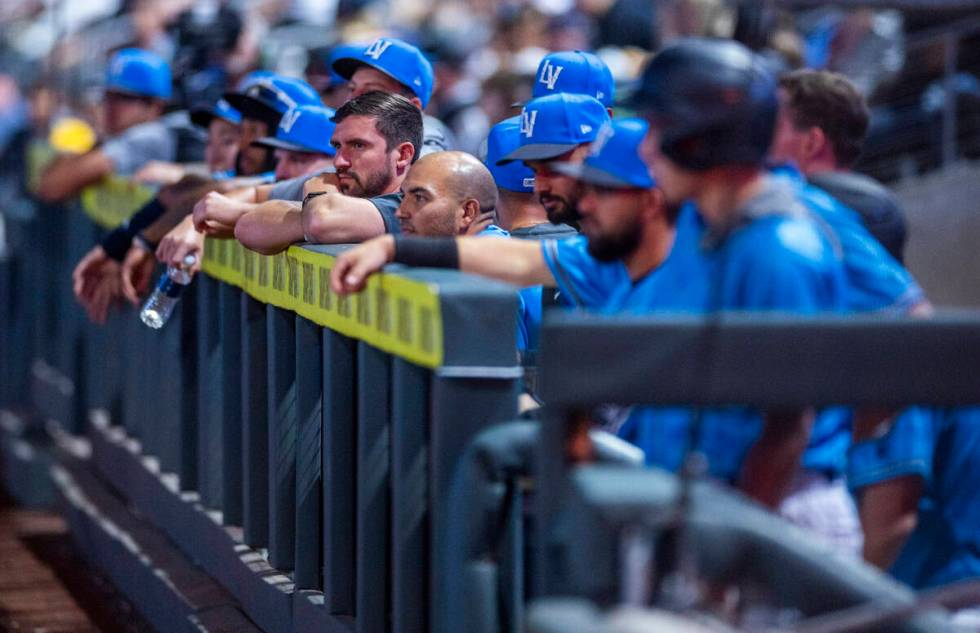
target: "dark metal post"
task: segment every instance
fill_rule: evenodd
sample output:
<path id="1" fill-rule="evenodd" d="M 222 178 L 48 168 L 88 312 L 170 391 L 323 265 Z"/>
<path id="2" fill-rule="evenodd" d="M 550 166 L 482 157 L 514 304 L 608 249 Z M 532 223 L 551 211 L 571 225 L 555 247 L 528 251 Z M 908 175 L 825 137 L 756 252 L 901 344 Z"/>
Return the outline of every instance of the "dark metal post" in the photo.
<path id="1" fill-rule="evenodd" d="M 427 512 L 429 499 L 427 478 L 429 465 L 428 444 L 428 391 L 430 371 L 396 357 L 392 364 L 391 438 L 392 500 L 391 523 L 392 563 L 392 621 L 394 633 L 421 633 L 429 630 L 425 609 L 427 588 L 418 578 L 428 576 Z"/>
<path id="2" fill-rule="evenodd" d="M 294 564 L 295 542 L 295 480 L 296 410 L 295 357 L 295 314 L 268 305 L 267 328 L 269 431 L 268 441 L 269 485 L 269 555 L 271 564 L 281 570 L 291 570 Z"/>
<path id="3" fill-rule="evenodd" d="M 431 429 L 430 452 L 440 458 L 433 461 L 430 474 L 432 569 L 439 570 L 430 575 L 431 603 L 438 622 L 433 630 L 447 633 L 454 630 L 454 622 L 460 621 L 459 614 L 467 610 L 467 605 L 446 603 L 447 586 L 455 580 L 440 572 L 448 568 L 445 549 L 441 544 L 446 543 L 453 509 L 448 504 L 453 474 L 469 441 L 490 424 L 512 419 L 516 413 L 516 404 L 519 386 L 519 368 L 474 367 L 454 376 L 453 368 L 438 369 L 431 388 Z"/>
<path id="4" fill-rule="evenodd" d="M 245 542 L 253 548 L 267 547 L 269 510 L 268 425 L 269 416 L 266 325 L 267 310 L 265 305 L 242 293 L 241 299 L 242 363 L 241 382 L 243 445 L 243 529 Z"/>
<path id="5" fill-rule="evenodd" d="M 358 400 L 356 527 L 356 633 L 382 633 L 387 630 L 389 606 L 388 591 L 388 561 L 389 543 L 388 526 L 389 507 L 390 395 L 390 356 L 364 342 L 359 342 L 357 356 L 357 378 Z"/>
<path id="6" fill-rule="evenodd" d="M 242 525 L 242 400 L 240 395 L 242 366 L 241 303 L 241 290 L 227 284 L 221 284 L 219 295 L 219 314 L 218 319 L 220 331 L 218 356 L 220 365 L 221 416 L 215 420 L 220 426 L 220 434 L 222 447 L 221 506 L 223 513 L 223 522 L 227 525 Z"/>
<path id="7" fill-rule="evenodd" d="M 322 373 L 323 353 L 320 327 L 307 319 L 297 316 L 295 343 L 297 408 L 298 430 L 296 436 L 296 540 L 294 574 L 294 581 L 298 589 L 316 589 L 320 587 L 321 558 L 322 470 L 321 452 L 322 446 L 321 430 L 323 425 L 322 391 L 323 381 Z"/>
<path id="8" fill-rule="evenodd" d="M 198 420 L 197 411 L 199 366 L 197 360 L 198 323 L 200 295 L 196 287 L 203 285 L 205 275 L 199 275 L 195 287 L 185 293 L 179 321 L 180 328 L 174 328 L 175 334 L 180 337 L 179 354 L 180 369 L 179 373 L 181 390 L 180 397 L 180 415 L 178 439 L 180 452 L 178 456 L 177 469 L 181 490 L 195 490 L 198 486 L 198 437 L 197 432 Z"/>
<path id="9" fill-rule="evenodd" d="M 198 402 L 198 492 L 205 507 L 216 508 L 220 502 L 221 484 L 221 466 L 223 455 L 219 423 L 222 409 L 221 372 L 221 360 L 218 351 L 219 324 L 218 310 L 220 282 L 208 277 L 203 277 L 198 287 L 198 374 L 199 381 Z"/>
<path id="10" fill-rule="evenodd" d="M 355 606 L 354 591 L 355 506 L 356 486 L 355 471 L 356 407 L 355 397 L 356 341 L 328 329 L 323 329 L 323 427 L 322 431 L 323 545 L 323 590 L 327 611 L 333 614 L 353 615 Z"/>

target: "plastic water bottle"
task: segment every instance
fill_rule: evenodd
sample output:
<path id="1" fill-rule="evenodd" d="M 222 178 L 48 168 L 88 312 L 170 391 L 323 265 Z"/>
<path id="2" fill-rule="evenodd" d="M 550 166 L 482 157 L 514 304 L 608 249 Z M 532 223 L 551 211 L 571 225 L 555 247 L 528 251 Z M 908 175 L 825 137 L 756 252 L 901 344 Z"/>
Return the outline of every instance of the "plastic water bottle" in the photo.
<path id="1" fill-rule="evenodd" d="M 153 329 L 160 329 L 169 319 L 184 289 L 192 281 L 192 275 L 188 270 L 196 261 L 196 255 L 190 254 L 184 258 L 181 266 L 169 266 L 165 274 L 161 276 L 155 289 L 144 305 L 140 313 L 140 318 L 144 324 Z"/>

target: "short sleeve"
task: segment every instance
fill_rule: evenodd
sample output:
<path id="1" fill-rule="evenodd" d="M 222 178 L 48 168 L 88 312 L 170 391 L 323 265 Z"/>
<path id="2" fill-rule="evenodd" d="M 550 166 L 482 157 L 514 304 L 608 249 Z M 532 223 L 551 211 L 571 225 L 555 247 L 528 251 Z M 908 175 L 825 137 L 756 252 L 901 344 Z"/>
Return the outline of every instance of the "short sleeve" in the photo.
<path id="1" fill-rule="evenodd" d="M 856 443 L 851 447 L 848 455 L 847 480 L 849 488 L 853 491 L 884 481 L 906 476 L 917 476 L 928 482 L 932 471 L 932 463 L 936 440 L 936 423 L 934 411 L 915 407 L 902 411 L 887 433 L 881 437 Z"/>
<path id="2" fill-rule="evenodd" d="M 269 198 L 275 200 L 302 201 L 303 197 L 303 187 L 309 176 L 302 176 L 275 183 L 270 191 Z"/>
<path id="3" fill-rule="evenodd" d="M 587 238 L 581 236 L 560 240 L 551 239 L 542 241 L 541 246 L 544 258 L 554 278 L 564 301 L 578 308 L 591 309 L 601 309 L 606 306 L 616 290 L 631 283 L 624 265 L 620 260 L 608 263 L 600 262 L 590 255 L 587 250 Z"/>
<path id="4" fill-rule="evenodd" d="M 370 199 L 381 215 L 384 223 L 386 234 L 400 234 L 400 223 L 396 215 L 396 213 L 401 201 L 401 196 L 397 193 L 388 195 L 375 197 Z"/>
<path id="5" fill-rule="evenodd" d="M 102 145 L 101 150 L 114 164 L 116 174 L 123 176 L 131 175 L 151 160 L 171 162 L 175 156 L 175 140 L 169 130 L 162 123 L 152 122 L 131 127 L 121 134 L 108 140 Z"/>

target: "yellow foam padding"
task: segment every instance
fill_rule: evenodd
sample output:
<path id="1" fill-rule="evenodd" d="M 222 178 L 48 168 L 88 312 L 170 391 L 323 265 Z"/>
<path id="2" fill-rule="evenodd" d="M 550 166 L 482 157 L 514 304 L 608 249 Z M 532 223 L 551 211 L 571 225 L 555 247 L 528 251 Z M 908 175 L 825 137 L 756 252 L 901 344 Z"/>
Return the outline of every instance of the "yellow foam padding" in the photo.
<path id="1" fill-rule="evenodd" d="M 336 259 L 332 256 L 294 246 L 275 256 L 264 256 L 247 249 L 237 241 L 207 238 L 202 265 L 204 272 L 211 277 L 240 288 L 256 300 L 292 311 L 317 324 L 368 344 L 422 366 L 436 368 L 443 363 L 443 334 L 438 286 L 388 273 L 372 275 L 363 291 L 343 298 L 330 290 L 330 273 Z"/>
<path id="2" fill-rule="evenodd" d="M 96 135 L 92 127 L 82 120 L 74 117 L 65 117 L 56 122 L 49 133 L 49 143 L 57 152 L 80 154 L 87 152 L 94 147 L 97 139 Z"/>
<path id="3" fill-rule="evenodd" d="M 94 222 L 107 229 L 113 229 L 127 220 L 138 210 L 153 198 L 154 194 L 153 190 L 133 182 L 126 178 L 113 175 L 105 178 L 100 182 L 85 188 L 81 194 L 81 204 L 84 211 Z"/>

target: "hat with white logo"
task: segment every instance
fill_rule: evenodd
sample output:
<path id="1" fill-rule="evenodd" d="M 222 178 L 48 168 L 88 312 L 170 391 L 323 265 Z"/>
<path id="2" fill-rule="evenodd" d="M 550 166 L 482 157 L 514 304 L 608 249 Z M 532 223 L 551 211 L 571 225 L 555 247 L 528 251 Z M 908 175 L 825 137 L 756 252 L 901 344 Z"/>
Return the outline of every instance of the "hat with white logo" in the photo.
<path id="1" fill-rule="evenodd" d="M 521 193 L 532 193 L 534 186 L 534 172 L 521 162 L 517 161 L 504 165 L 496 165 L 499 159 L 518 148 L 520 144 L 520 130 L 521 118 L 516 116 L 497 123 L 490 131 L 486 144 L 486 151 L 484 163 L 490 171 L 498 188 Z"/>
<path id="2" fill-rule="evenodd" d="M 380 38 L 359 50 L 337 58 L 332 63 L 332 69 L 347 81 L 351 78 L 359 66 L 366 65 L 385 73 L 410 89 L 419 99 L 423 109 L 427 106 L 432 94 L 434 81 L 434 73 L 432 65 L 418 48 L 402 40 L 393 38 Z"/>
<path id="3" fill-rule="evenodd" d="M 640 156 L 640 146 L 648 130 L 648 123 L 641 119 L 615 119 L 602 127 L 590 148 L 590 155 L 581 163 L 554 163 L 550 165 L 551 169 L 561 174 L 572 177 L 585 183 L 614 188 L 638 188 L 647 189 L 656 185 L 647 166 Z"/>
<path id="4" fill-rule="evenodd" d="M 191 122 L 195 125 L 207 129 L 214 119 L 220 119 L 235 125 L 241 124 L 241 113 L 234 109 L 224 98 L 218 100 L 215 104 L 208 106 L 198 107 L 191 110 L 189 114 Z"/>
<path id="5" fill-rule="evenodd" d="M 240 124 L 242 117 L 240 112 L 233 107 L 224 97 L 212 104 L 200 105 L 190 110 L 189 116 L 192 123 L 200 127 L 207 129 L 213 119 L 218 118 L 236 125 Z M 236 87 L 236 92 L 242 93 L 246 91 L 248 87 L 260 81 L 275 77 L 275 73 L 264 70 L 257 70 L 249 73 L 239 81 Z"/>
<path id="6" fill-rule="evenodd" d="M 610 120 L 607 109 L 595 98 L 584 95 L 560 93 L 533 99 L 524 106 L 520 116 L 520 146 L 496 162 L 500 166 L 516 160 L 545 160 L 557 157 L 584 143 L 592 143 L 602 125 Z"/>
<path id="7" fill-rule="evenodd" d="M 227 93 L 222 97 L 246 118 L 266 121 L 276 126 L 281 116 L 293 108 L 304 105 L 322 105 L 319 95 L 306 81 L 276 75 L 269 77 L 263 77 L 247 86 L 243 91 Z"/>
<path id="8" fill-rule="evenodd" d="M 614 81 L 611 70 L 596 54 L 576 50 L 551 53 L 543 58 L 539 64 L 531 96 L 535 98 L 556 93 L 584 94 L 595 98 L 607 107 L 613 107 Z"/>
<path id="9" fill-rule="evenodd" d="M 299 152 L 315 153 L 334 156 L 336 152 L 330 142 L 335 126 L 331 120 L 336 111 L 322 106 L 306 106 L 297 107 L 283 114 L 274 137 L 266 137 L 256 140 L 253 144 Z"/>

